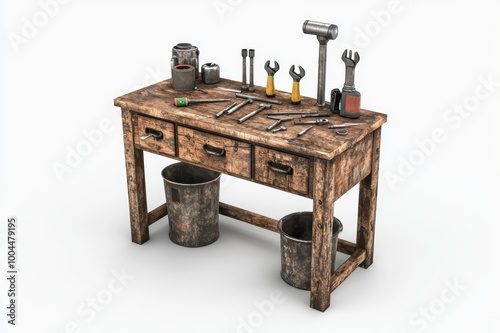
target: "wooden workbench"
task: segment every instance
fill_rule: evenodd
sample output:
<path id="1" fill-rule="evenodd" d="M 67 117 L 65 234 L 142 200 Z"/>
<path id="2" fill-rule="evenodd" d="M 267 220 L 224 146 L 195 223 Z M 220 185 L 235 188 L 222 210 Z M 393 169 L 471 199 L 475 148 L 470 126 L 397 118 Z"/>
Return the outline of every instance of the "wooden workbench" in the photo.
<path id="1" fill-rule="evenodd" d="M 317 125 L 300 138 L 296 134 L 306 126 L 284 123 L 288 130 L 274 133 L 264 130 L 274 121 L 265 117 L 265 113 L 289 110 L 316 110 L 325 112 L 329 109 L 315 107 L 315 99 L 303 97 L 300 105 L 291 105 L 290 94 L 278 91 L 275 99 L 284 101 L 283 105 L 272 105 L 272 110 L 267 110 L 239 125 L 236 120 L 258 107 L 261 102 L 255 102 L 230 115 L 214 118 L 215 114 L 232 102 L 192 104 L 186 107 L 174 107 L 173 97 L 186 96 L 190 98 L 231 98 L 233 103 L 243 101 L 229 92 L 209 90 L 213 87 L 199 83 L 199 87 L 210 91 L 210 95 L 206 95 L 198 91 L 178 92 L 172 90 L 169 79 L 114 99 L 114 104 L 122 108 L 122 114 L 132 239 L 134 243 L 142 244 L 149 240 L 149 226 L 167 214 L 166 204 L 149 211 L 146 202 L 143 150 L 165 156 L 302 196 L 313 200 L 313 226 L 310 307 L 322 311 L 330 306 L 330 294 L 359 266 L 367 268 L 373 263 L 381 126 L 388 120 L 386 115 L 362 109 L 361 117 L 354 122 L 362 122 L 367 124 L 348 128 L 348 136 L 338 136 L 333 129 Z M 351 256 L 331 276 L 330 269 L 332 250 L 332 226 L 335 201 L 359 182 L 359 202 L 356 243 L 339 239 L 337 250 Z M 225 215 L 273 231 L 277 231 L 279 221 L 220 202 L 220 214 Z M 149 138 L 141 141 L 141 136 L 151 129 L 162 134 L 162 139 Z M 223 79 L 218 85 L 239 90 L 241 83 Z M 353 121 L 333 114 L 329 119 L 330 124 Z M 265 88 L 256 86 L 255 96 L 265 97 Z"/>

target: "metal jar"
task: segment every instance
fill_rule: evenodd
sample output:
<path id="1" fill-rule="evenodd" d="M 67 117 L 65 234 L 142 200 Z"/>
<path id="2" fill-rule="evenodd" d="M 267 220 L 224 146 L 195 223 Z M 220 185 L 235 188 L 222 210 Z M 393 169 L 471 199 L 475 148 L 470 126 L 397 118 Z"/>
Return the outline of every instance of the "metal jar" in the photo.
<path id="1" fill-rule="evenodd" d="M 290 285 L 299 289 L 310 290 L 311 278 L 312 229 L 312 220 L 313 216 L 312 212 L 298 212 L 287 215 L 279 221 L 279 228 L 281 243 L 281 276 L 284 281 Z M 334 273 L 338 236 L 343 228 L 342 223 L 336 218 L 334 218 L 333 226 L 332 245 L 332 257 L 330 274 Z"/>
<path id="2" fill-rule="evenodd" d="M 195 87 L 195 69 L 193 66 L 186 64 L 180 64 L 173 67 L 171 71 L 172 73 L 172 78 L 171 82 L 172 84 L 172 88 L 177 91 L 184 91 L 193 90 Z"/>
<path id="3" fill-rule="evenodd" d="M 189 43 L 179 43 L 172 48 L 171 68 L 173 69 L 176 65 L 183 64 L 189 64 L 195 68 L 195 79 L 199 78 L 199 73 L 200 69 L 199 64 L 199 51 L 197 47 Z"/>
<path id="4" fill-rule="evenodd" d="M 179 162 L 166 167 L 161 172 L 164 182 L 169 221 L 169 237 L 171 241 L 179 245 L 187 247 L 199 247 L 208 245 L 216 241 L 219 236 L 219 201 L 220 173 L 208 170 L 185 163 Z"/>

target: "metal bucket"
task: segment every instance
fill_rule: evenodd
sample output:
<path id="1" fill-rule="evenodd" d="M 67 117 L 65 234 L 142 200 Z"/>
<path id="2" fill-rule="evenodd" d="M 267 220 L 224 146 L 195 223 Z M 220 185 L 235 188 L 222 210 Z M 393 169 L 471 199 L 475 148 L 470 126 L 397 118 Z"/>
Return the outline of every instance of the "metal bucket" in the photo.
<path id="1" fill-rule="evenodd" d="M 299 212 L 290 214 L 282 218 L 279 222 L 279 229 L 281 241 L 281 276 L 284 281 L 294 287 L 310 291 L 311 277 L 312 230 L 312 212 Z M 332 249 L 333 250 L 331 264 L 331 269 L 330 274 L 334 273 L 338 236 L 343 228 L 342 223 L 334 217 L 332 241 L 333 242 Z"/>
<path id="2" fill-rule="evenodd" d="M 219 236 L 219 201 L 220 173 L 208 170 L 185 163 L 180 162 L 168 166 L 162 170 L 169 218 L 169 237 L 171 241 L 179 245 L 189 247 L 199 247 L 208 245 L 216 241 Z"/>

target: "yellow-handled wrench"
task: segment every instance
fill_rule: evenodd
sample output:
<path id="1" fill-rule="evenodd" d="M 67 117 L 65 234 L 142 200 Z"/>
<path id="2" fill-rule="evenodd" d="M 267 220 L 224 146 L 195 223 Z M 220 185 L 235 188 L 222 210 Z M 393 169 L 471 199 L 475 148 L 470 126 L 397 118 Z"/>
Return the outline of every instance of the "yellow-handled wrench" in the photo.
<path id="1" fill-rule="evenodd" d="M 289 71 L 290 76 L 293 78 L 293 84 L 292 88 L 291 101 L 293 105 L 298 105 L 301 103 L 300 86 L 300 81 L 305 75 L 305 71 L 299 64 L 298 68 L 299 67 L 300 74 L 295 72 L 295 65 L 292 65 Z"/>
<path id="2" fill-rule="evenodd" d="M 275 90 L 274 81 L 274 77 L 275 73 L 279 71 L 280 67 L 278 63 L 279 62 L 274 61 L 274 68 L 270 67 L 270 60 L 268 60 L 265 64 L 264 68 L 268 74 L 267 80 L 266 91 L 266 96 L 269 97 L 273 97 L 276 95 Z"/>

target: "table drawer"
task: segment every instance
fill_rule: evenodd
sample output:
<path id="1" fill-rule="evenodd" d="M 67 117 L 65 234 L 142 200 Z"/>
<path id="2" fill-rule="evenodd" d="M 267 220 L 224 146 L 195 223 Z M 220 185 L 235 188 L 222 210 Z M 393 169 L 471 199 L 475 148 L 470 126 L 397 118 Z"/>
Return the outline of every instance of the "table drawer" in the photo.
<path id="1" fill-rule="evenodd" d="M 137 121 L 134 126 L 134 137 L 135 145 L 142 149 L 158 153 L 175 156 L 175 139 L 174 124 L 164 121 L 146 117 L 138 116 Z M 143 139 L 140 138 L 150 133 L 156 135 Z"/>
<path id="2" fill-rule="evenodd" d="M 178 129 L 178 140 L 179 158 L 184 160 L 190 162 L 226 173 L 246 178 L 251 178 L 251 146 L 250 144 L 234 140 L 179 126 Z"/>
<path id="3" fill-rule="evenodd" d="M 255 180 L 262 183 L 271 185 L 280 189 L 301 195 L 308 196 L 309 190 L 310 159 L 262 147 L 256 146 L 255 151 Z"/>

